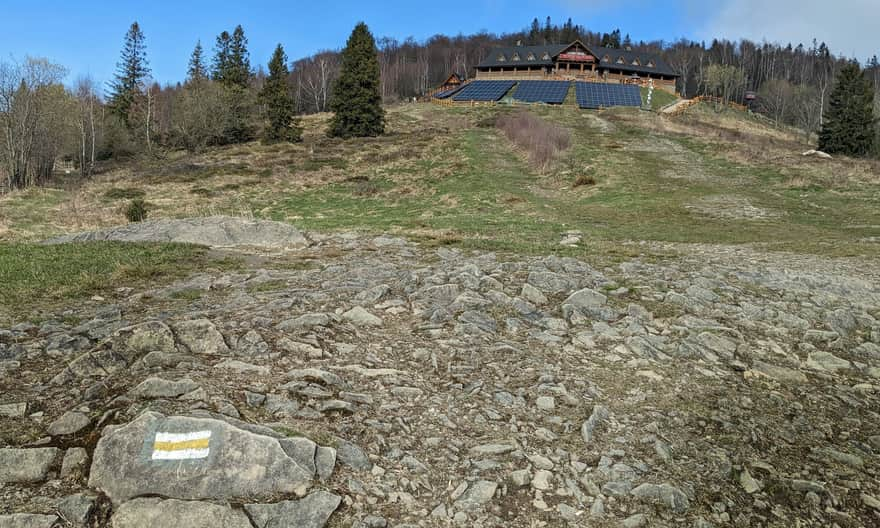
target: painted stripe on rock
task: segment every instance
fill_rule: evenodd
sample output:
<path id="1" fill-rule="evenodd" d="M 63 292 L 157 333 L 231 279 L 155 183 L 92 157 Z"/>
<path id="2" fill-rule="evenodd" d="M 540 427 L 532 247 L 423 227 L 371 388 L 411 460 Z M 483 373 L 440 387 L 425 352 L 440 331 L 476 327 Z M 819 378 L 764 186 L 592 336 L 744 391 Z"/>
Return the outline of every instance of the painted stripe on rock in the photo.
<path id="1" fill-rule="evenodd" d="M 185 433 L 177 433 L 157 432 L 155 436 L 151 458 L 153 460 L 179 460 L 207 458 L 210 452 L 209 445 L 211 434 L 210 430 Z"/>
<path id="2" fill-rule="evenodd" d="M 207 458 L 209 455 L 210 449 L 183 449 L 185 450 L 163 451 L 157 450 L 152 453 L 152 460 L 176 460 L 199 459 Z"/>

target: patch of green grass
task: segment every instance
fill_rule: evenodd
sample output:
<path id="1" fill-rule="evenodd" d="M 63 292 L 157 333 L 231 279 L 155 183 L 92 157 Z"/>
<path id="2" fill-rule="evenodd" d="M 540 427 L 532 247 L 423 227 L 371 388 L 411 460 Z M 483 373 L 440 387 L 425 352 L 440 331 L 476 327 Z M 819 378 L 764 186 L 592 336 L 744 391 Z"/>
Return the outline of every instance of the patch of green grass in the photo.
<path id="1" fill-rule="evenodd" d="M 173 292 L 170 296 L 170 298 L 178 300 L 193 301 L 200 299 L 203 295 L 205 291 L 198 289 L 184 289 Z"/>
<path id="2" fill-rule="evenodd" d="M 666 106 L 676 102 L 679 98 L 675 95 L 661 89 L 655 89 L 652 94 L 651 109 L 657 111 Z M 647 105 L 648 88 L 644 87 L 641 90 L 643 105 Z"/>
<path id="3" fill-rule="evenodd" d="M 33 239 L 46 238 L 56 233 L 58 228 L 53 228 L 50 217 L 51 211 L 61 205 L 67 196 L 66 192 L 60 189 L 42 188 L 32 188 L 24 191 L 19 191 L 4 197 L 0 197 L 0 240 L 14 237 L 18 239 Z M 5 224 L 10 233 L 4 234 L 2 228 Z"/>
<path id="4" fill-rule="evenodd" d="M 54 245 L 40 245 L 21 243 L 0 243 L 0 314 L 0 318 L 15 317 L 68 300 L 107 292 L 122 286 L 136 287 L 144 284 L 176 279 L 212 264 L 205 248 L 192 245 L 160 243 L 89 242 L 85 243 Z"/>
<path id="5" fill-rule="evenodd" d="M 337 183 L 269 198 L 259 197 L 254 209 L 275 220 L 291 220 L 308 229 L 386 231 L 408 234 L 429 245 L 454 244 L 460 247 L 524 253 L 553 253 L 584 257 L 597 248 L 625 256 L 640 251 L 620 246 L 619 242 L 643 240 L 686 243 L 756 244 L 772 250 L 828 254 L 877 254 L 879 245 L 858 242 L 876 228 L 841 228 L 848 224 L 880 226 L 880 196 L 875 188 L 838 190 L 816 188 L 792 189 L 785 187 L 788 178 L 775 166 L 747 166 L 724 159 L 715 147 L 693 136 L 662 134 L 638 125 L 638 119 L 660 119 L 638 111 L 621 108 L 590 114 L 572 108 L 538 106 L 529 110 L 572 130 L 572 146 L 545 177 L 531 170 L 504 137 L 492 129 L 475 126 L 508 109 L 474 109 L 471 126 L 451 131 L 443 149 L 449 155 L 383 171 L 380 192 L 362 192 L 356 182 Z M 697 207 L 705 200 L 738 201 L 774 213 L 765 218 L 710 216 Z M 573 228 L 589 234 L 581 248 L 559 248 L 560 234 Z M 572 189 L 571 182 L 588 169 L 596 184 Z M 398 176 L 418 190 L 408 194 L 395 194 Z M 606 129 L 596 126 L 595 121 L 608 121 Z M 438 110 L 461 114 L 460 108 Z"/>

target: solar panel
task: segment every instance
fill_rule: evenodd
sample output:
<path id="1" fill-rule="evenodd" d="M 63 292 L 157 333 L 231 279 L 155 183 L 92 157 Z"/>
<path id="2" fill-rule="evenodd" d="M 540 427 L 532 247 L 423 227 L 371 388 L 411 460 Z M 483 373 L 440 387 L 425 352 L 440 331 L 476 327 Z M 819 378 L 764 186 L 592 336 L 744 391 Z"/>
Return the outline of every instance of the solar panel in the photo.
<path id="1" fill-rule="evenodd" d="M 502 80 L 497 81 L 474 81 L 465 86 L 457 93 L 453 97 L 453 101 L 499 101 L 516 83 L 516 81 Z"/>
<path id="2" fill-rule="evenodd" d="M 457 87 L 452 89 L 451 89 L 440 92 L 433 95 L 434 98 L 439 99 L 445 99 L 456 93 L 461 87 Z"/>
<path id="3" fill-rule="evenodd" d="M 531 103 L 539 103 L 560 104 L 564 102 L 570 88 L 570 83 L 567 81 L 521 81 L 518 85 L 516 91 L 513 96 L 515 100 Z"/>
<path id="4" fill-rule="evenodd" d="M 576 96 L 578 107 L 585 109 L 590 109 L 620 106 L 640 107 L 642 105 L 641 92 L 639 86 L 635 85 L 627 85 L 603 83 L 576 82 Z"/>

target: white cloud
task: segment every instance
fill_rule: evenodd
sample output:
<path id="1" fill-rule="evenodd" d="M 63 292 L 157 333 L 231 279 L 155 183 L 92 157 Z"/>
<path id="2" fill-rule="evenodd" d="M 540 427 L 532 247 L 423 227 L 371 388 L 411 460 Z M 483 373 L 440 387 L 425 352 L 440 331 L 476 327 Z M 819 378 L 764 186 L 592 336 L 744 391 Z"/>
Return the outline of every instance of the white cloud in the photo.
<path id="1" fill-rule="evenodd" d="M 711 11 L 701 10 L 703 15 L 708 17 L 702 27 L 697 28 L 695 32 L 698 39 L 710 40 L 717 37 L 732 39 L 746 38 L 756 41 L 763 41 L 810 45 L 813 38 L 820 42 L 825 42 L 834 53 L 863 60 L 875 54 L 880 55 L 880 0 L 719 0 Z M 691 4 L 692 0 L 685 0 L 685 4 Z"/>

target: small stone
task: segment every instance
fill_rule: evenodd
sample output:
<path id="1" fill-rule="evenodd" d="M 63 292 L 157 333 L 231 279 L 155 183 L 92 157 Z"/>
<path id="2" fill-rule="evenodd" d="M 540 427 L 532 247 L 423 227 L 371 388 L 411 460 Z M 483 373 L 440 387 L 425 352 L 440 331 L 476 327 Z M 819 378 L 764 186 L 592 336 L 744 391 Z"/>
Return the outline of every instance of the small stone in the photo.
<path id="1" fill-rule="evenodd" d="M 876 498 L 865 493 L 862 493 L 860 496 L 863 504 L 868 507 L 876 510 L 880 511 L 880 501 Z"/>
<path id="2" fill-rule="evenodd" d="M 76 447 L 74 448 L 69 448 L 66 452 L 63 459 L 60 475 L 62 478 L 66 478 L 84 470 L 88 459 L 87 451 L 84 448 Z"/>
<path id="3" fill-rule="evenodd" d="M 552 470 L 555 464 L 548 458 L 541 455 L 532 455 L 527 457 L 530 462 L 538 469 L 548 470 Z"/>
<path id="4" fill-rule="evenodd" d="M 681 514 L 686 512 L 689 508 L 689 501 L 686 495 L 679 489 L 669 484 L 661 484 L 659 485 L 646 483 L 634 488 L 630 493 L 635 497 L 647 502 L 661 505 L 676 513 Z"/>
<path id="5" fill-rule="evenodd" d="M 539 409 L 545 411 L 551 411 L 555 409 L 555 399 L 551 396 L 541 396 L 536 399 L 536 404 Z"/>
<path id="6" fill-rule="evenodd" d="M 184 321 L 174 325 L 178 340 L 193 354 L 217 355 L 230 355 L 230 350 L 222 335 L 211 321 L 204 319 L 198 319 L 196 320 Z"/>
<path id="7" fill-rule="evenodd" d="M 547 297 L 539 290 L 530 284 L 527 283 L 523 285 L 521 293 L 521 297 L 526 300 L 536 305 L 542 305 L 547 303 L 548 301 Z"/>
<path id="8" fill-rule="evenodd" d="M 302 499 L 293 501 L 284 501 L 273 504 L 245 504 L 245 509 L 253 522 L 255 526 L 286 528 L 323 528 L 341 502 L 341 497 L 324 491 L 315 491 Z"/>
<path id="9" fill-rule="evenodd" d="M 569 505 L 564 503 L 557 504 L 557 511 L 562 518 L 566 521 L 572 523 L 577 522 L 579 515 L 579 511 L 573 507 Z"/>
<path id="10" fill-rule="evenodd" d="M 335 467 L 337 455 L 336 449 L 332 447 L 319 446 L 316 450 L 315 457 L 315 465 L 318 478 L 322 481 L 326 481 L 331 477 Z"/>
<path id="11" fill-rule="evenodd" d="M 214 364 L 214 369 L 228 370 L 241 373 L 256 374 L 254 375 L 265 376 L 271 374 L 271 368 L 264 366 L 256 365 L 238 360 L 227 359 L 215 365 Z"/>
<path id="12" fill-rule="evenodd" d="M 552 483 L 554 476 L 552 472 L 545 470 L 538 470 L 533 478 L 531 482 L 532 487 L 538 490 L 545 491 L 551 489 L 553 485 Z"/>
<path id="13" fill-rule="evenodd" d="M 510 476 L 511 483 L 516 487 L 520 488 L 528 486 L 530 484 L 532 477 L 531 473 L 527 468 L 522 470 L 517 470 L 512 472 Z"/>
<path id="14" fill-rule="evenodd" d="M 591 415 L 583 424 L 581 428 L 581 434 L 585 443 L 590 444 L 593 438 L 594 432 L 597 426 L 605 421 L 610 417 L 610 413 L 606 406 L 596 405 Z"/>
<path id="15" fill-rule="evenodd" d="M 0 417 L 6 417 L 19 418 L 25 416 L 27 412 L 27 403 L 25 402 L 18 403 L 0 404 Z"/>
<path id="16" fill-rule="evenodd" d="M 341 439 L 337 439 L 337 460 L 342 464 L 356 470 L 363 471 L 369 471 L 373 466 L 371 461 L 360 447 L 350 442 Z"/>
<path id="17" fill-rule="evenodd" d="M 806 364 L 809 367 L 818 370 L 824 370 L 834 372 L 841 370 L 851 369 L 852 365 L 849 361 L 845 360 L 827 352 L 814 352 L 809 354 Z"/>
<path id="18" fill-rule="evenodd" d="M 130 391 L 133 397 L 145 399 L 174 398 L 178 397 L 197 389 L 200 386 L 192 380 L 187 378 L 176 381 L 172 381 L 159 378 L 149 378 Z"/>
<path id="19" fill-rule="evenodd" d="M 343 314 L 341 316 L 357 326 L 380 327 L 383 325 L 382 319 L 372 314 L 361 306 L 356 306 Z"/>
<path id="20" fill-rule="evenodd" d="M 354 413 L 356 410 L 355 406 L 350 402 L 339 400 L 327 400 L 318 404 L 318 411 L 322 413 L 336 412 L 347 413 Z"/>
<path id="21" fill-rule="evenodd" d="M 86 415 L 80 412 L 74 411 L 68 411 L 49 426 L 47 433 L 51 436 L 61 436 L 74 434 L 87 427 L 90 423 L 90 418 Z"/>
<path id="22" fill-rule="evenodd" d="M 648 517 L 644 514 L 636 514 L 629 517 L 622 522 L 623 528 L 641 528 L 648 525 Z"/>
<path id="23" fill-rule="evenodd" d="M 46 448 L 23 449 L 7 448 L 0 449 L 0 483 L 21 483 L 38 482 L 45 479 L 51 466 L 60 452 L 58 448 L 50 447 Z"/>
<path id="24" fill-rule="evenodd" d="M 467 489 L 455 502 L 455 509 L 467 511 L 476 509 L 489 502 L 493 498 L 498 487 L 498 483 L 484 480 L 480 480 L 470 484 Z"/>
<path id="25" fill-rule="evenodd" d="M 369 515 L 359 522 L 358 528 L 387 528 L 387 522 L 385 518 L 373 515 Z"/>
<path id="26" fill-rule="evenodd" d="M 301 437 L 288 437 L 279 439 L 279 443 L 285 453 L 297 463 L 302 468 L 311 475 L 316 474 L 316 466 L 315 462 L 317 446 L 315 442 L 307 438 Z"/>
<path id="27" fill-rule="evenodd" d="M 0 528 L 50 528 L 56 525 L 58 518 L 56 515 L 44 515 L 36 514 L 18 513 L 9 515 L 0 515 Z"/>
<path id="28" fill-rule="evenodd" d="M 747 469 L 745 469 L 740 473 L 739 480 L 740 484 L 747 493 L 752 494 L 760 490 L 761 488 L 757 481 L 752 477 Z"/>
<path id="29" fill-rule="evenodd" d="M 85 527 L 89 525 L 89 518 L 95 506 L 96 498 L 85 494 L 78 493 L 64 498 L 56 504 L 56 508 L 63 518 L 72 523 L 74 526 Z"/>
<path id="30" fill-rule="evenodd" d="M 602 307 L 606 304 L 607 300 L 606 296 L 594 290 L 587 288 L 585 288 L 574 293 L 563 302 L 563 306 L 568 304 L 576 309 L 589 309 Z"/>
<path id="31" fill-rule="evenodd" d="M 478 456 L 491 456 L 507 454 L 515 450 L 515 446 L 508 444 L 485 444 L 471 448 L 470 451 L 471 455 Z"/>

